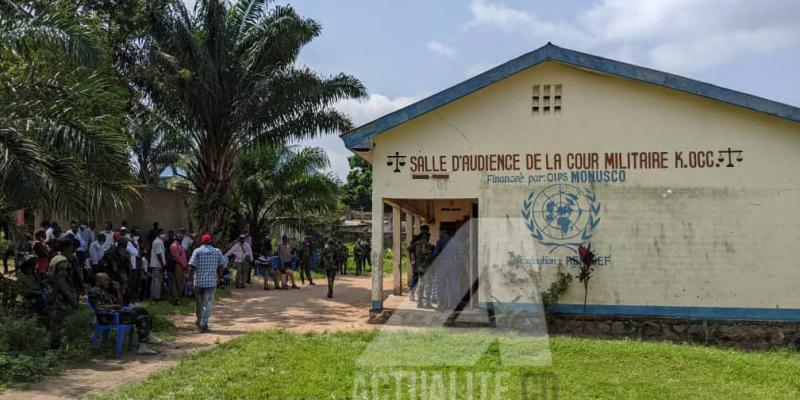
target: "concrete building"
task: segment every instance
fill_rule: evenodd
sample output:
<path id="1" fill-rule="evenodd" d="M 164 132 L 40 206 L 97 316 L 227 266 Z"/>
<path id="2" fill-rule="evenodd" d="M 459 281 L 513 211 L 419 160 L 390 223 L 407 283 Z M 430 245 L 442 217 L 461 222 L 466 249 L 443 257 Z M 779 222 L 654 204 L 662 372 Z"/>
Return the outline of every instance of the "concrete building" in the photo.
<path id="1" fill-rule="evenodd" d="M 578 245 L 590 243 L 598 258 L 587 295 L 587 312 L 594 314 L 637 315 L 718 319 L 800 320 L 800 262 L 793 253 L 800 235 L 800 161 L 795 156 L 800 150 L 800 112 L 798 108 L 675 75 L 586 54 L 549 44 L 342 135 L 346 147 L 373 164 L 373 210 L 381 210 L 386 202 L 393 206 L 396 225 L 402 212 L 416 232 L 421 221 L 430 224 L 435 241 L 441 228 L 459 222 L 467 236 L 464 273 L 481 282 L 475 300 L 482 303 L 497 298 L 507 300 L 513 293 L 490 292 L 488 281 L 500 280 L 497 269 L 528 268 L 541 273 L 543 285 L 552 280 L 559 263 L 574 276 L 574 257 Z M 383 309 L 381 258 L 383 251 L 381 213 L 373 213 L 373 310 Z M 584 288 L 576 281 L 559 301 L 557 312 L 582 313 Z M 395 273 L 394 292 L 401 295 L 406 277 Z M 404 245 L 396 234 L 393 243 L 396 259 Z M 509 252 L 517 256 L 516 262 L 508 263 Z"/>

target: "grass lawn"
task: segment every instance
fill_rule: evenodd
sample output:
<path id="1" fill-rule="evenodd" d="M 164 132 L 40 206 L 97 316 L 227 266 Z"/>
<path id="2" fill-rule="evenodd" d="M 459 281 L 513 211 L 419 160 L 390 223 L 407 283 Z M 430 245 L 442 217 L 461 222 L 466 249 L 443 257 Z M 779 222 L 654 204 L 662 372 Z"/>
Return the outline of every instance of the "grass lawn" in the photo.
<path id="1" fill-rule="evenodd" d="M 558 382 L 558 399 L 800 399 L 800 353 L 788 351 L 754 352 L 652 342 L 596 340 L 557 337 L 551 339 L 552 367 L 541 367 L 538 371 L 554 372 Z M 160 373 L 141 383 L 104 395 L 100 399 L 149 399 L 153 398 L 188 399 L 254 398 L 271 399 L 326 399 L 373 398 L 370 370 L 357 366 L 356 361 L 377 334 L 373 332 L 298 334 L 280 331 L 250 334 L 182 360 L 178 366 Z M 473 367 L 430 367 L 415 372 L 420 380 L 430 378 L 429 389 L 435 388 L 436 376 L 463 378 L 468 371 L 511 372 L 504 379 L 508 391 L 505 398 L 520 399 L 521 376 L 524 369 L 501 367 L 499 346 L 491 345 Z M 396 386 L 393 378 L 374 381 L 381 398 L 396 399 Z M 411 386 L 406 378 L 400 387 L 402 399 L 419 398 L 425 386 L 417 383 L 415 397 L 410 397 L 407 391 Z M 443 385 L 458 392 L 457 399 L 465 398 L 466 384 L 460 379 L 452 388 L 447 382 Z M 393 349 L 399 354 L 405 354 L 404 349 Z M 487 398 L 495 398 L 491 388 Z"/>

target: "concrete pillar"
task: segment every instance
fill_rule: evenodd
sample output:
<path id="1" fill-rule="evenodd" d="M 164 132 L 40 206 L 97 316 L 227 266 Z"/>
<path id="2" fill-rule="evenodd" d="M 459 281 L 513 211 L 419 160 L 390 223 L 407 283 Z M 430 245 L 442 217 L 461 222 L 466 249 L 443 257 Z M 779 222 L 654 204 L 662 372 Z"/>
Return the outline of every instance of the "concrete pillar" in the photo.
<path id="1" fill-rule="evenodd" d="M 413 214 L 406 212 L 406 226 L 405 241 L 401 250 L 405 253 L 409 247 L 413 236 L 414 224 L 417 219 Z M 407 271 L 407 286 L 411 287 L 410 286 L 412 279 L 412 271 L 410 263 L 410 259 L 409 261 Z"/>
<path id="2" fill-rule="evenodd" d="M 392 243 L 393 265 L 393 294 L 398 295 L 402 295 L 402 259 L 401 238 L 402 232 L 401 215 L 401 211 L 399 207 L 393 206 L 392 211 Z"/>
<path id="3" fill-rule="evenodd" d="M 371 309 L 378 312 L 382 311 L 383 281 L 383 199 L 373 194 L 372 205 L 372 239 L 371 237 L 372 280 Z"/>

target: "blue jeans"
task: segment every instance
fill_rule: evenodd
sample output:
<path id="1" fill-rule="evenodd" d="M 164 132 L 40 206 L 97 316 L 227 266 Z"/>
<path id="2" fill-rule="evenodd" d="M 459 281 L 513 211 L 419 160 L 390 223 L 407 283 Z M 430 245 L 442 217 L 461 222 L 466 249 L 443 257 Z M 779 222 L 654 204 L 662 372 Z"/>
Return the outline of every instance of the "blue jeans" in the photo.
<path id="1" fill-rule="evenodd" d="M 197 325 L 200 327 L 207 327 L 211 313 L 215 290 L 217 288 L 201 288 L 195 287 L 194 292 L 196 303 L 196 309 Z"/>

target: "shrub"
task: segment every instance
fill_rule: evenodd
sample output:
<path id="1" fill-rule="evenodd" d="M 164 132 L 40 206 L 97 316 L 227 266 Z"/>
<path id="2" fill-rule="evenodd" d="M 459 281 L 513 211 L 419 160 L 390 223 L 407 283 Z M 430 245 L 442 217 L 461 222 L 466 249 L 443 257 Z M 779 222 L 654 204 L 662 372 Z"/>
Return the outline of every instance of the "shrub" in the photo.
<path id="1" fill-rule="evenodd" d="M 5 318 L 0 325 L 0 341 L 8 353 L 13 354 L 18 354 L 35 357 L 40 355 L 48 349 L 49 336 L 47 330 L 40 325 L 36 319 L 23 317 L 24 318 Z"/>
<path id="2" fill-rule="evenodd" d="M 82 308 L 70 314 L 65 318 L 63 332 L 64 336 L 62 352 L 65 359 L 75 362 L 85 361 L 89 358 L 91 342 L 90 340 L 91 336 L 94 317 L 88 309 Z"/>
<path id="3" fill-rule="evenodd" d="M 15 382 L 31 382 L 39 380 L 42 376 L 51 373 L 56 363 L 57 358 L 53 352 L 48 351 L 35 357 L 22 354 L 16 355 L 12 355 L 5 353 L 0 353 L 0 384 Z"/>

